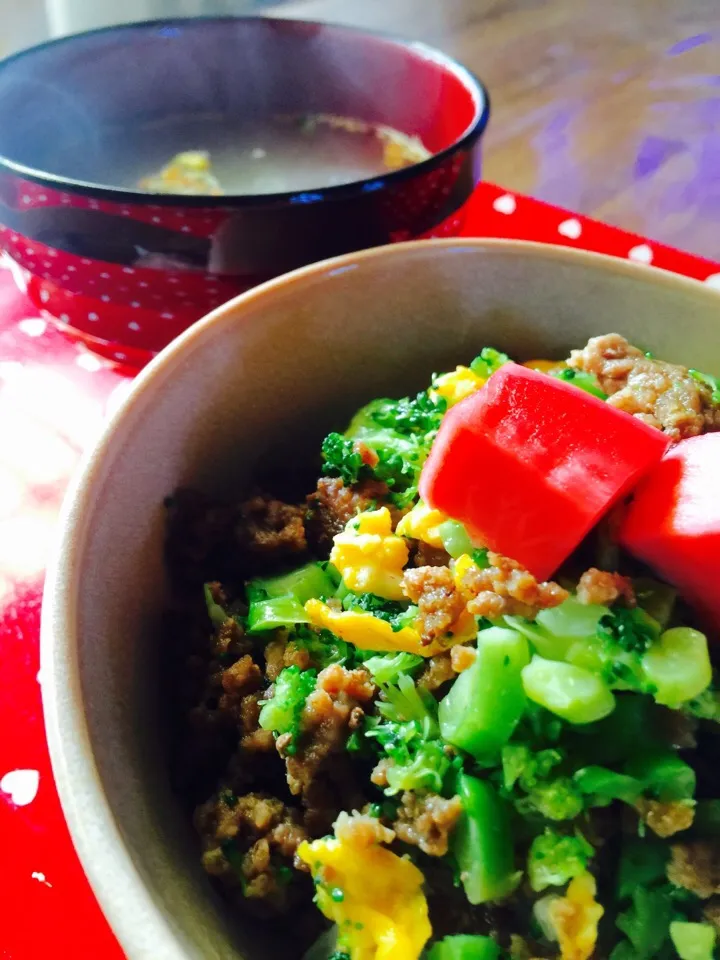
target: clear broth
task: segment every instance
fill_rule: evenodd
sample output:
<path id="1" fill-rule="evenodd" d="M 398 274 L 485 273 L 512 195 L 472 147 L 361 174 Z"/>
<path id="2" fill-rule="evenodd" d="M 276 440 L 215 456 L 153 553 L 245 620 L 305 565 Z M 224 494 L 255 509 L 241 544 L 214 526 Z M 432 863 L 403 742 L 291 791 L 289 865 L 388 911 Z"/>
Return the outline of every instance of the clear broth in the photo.
<path id="1" fill-rule="evenodd" d="M 147 152 L 123 158 L 118 185 L 150 192 L 208 194 L 264 194 L 313 190 L 374 177 L 425 159 L 431 155 L 417 138 L 411 138 L 389 128 L 372 126 L 353 119 L 317 115 L 306 117 L 277 117 L 255 124 L 245 124 L 235 127 L 219 126 L 214 119 L 183 126 L 181 150 L 167 151 L 167 140 L 177 141 L 177 135 L 167 139 L 165 132 L 154 127 L 155 141 L 150 164 Z M 169 164 L 175 154 L 195 151 L 208 157 L 207 174 L 185 180 L 184 187 L 174 176 Z M 154 163 L 156 154 L 163 154 L 159 162 Z"/>

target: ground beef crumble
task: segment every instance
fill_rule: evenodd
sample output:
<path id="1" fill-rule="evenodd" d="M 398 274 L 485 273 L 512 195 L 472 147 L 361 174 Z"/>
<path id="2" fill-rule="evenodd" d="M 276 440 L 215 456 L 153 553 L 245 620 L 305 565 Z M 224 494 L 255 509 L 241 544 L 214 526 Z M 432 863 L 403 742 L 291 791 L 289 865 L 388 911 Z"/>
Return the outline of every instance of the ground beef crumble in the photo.
<path id="1" fill-rule="evenodd" d="M 301 796 L 306 801 L 320 769 L 330 757 L 342 751 L 352 727 L 356 727 L 362 714 L 362 704 L 372 701 L 376 688 L 369 673 L 363 669 L 348 670 L 336 663 L 323 669 L 318 676 L 316 687 L 307 699 L 303 712 L 301 741 L 297 753 L 286 757 L 287 781 L 292 794 Z M 283 750 L 283 745 L 278 741 L 279 749 Z"/>
<path id="2" fill-rule="evenodd" d="M 642 819 L 653 831 L 659 837 L 666 838 L 687 829 L 692 825 L 694 817 L 694 807 L 681 801 L 674 801 L 664 802 L 653 800 L 642 799 L 636 803 L 636 807 Z"/>
<path id="3" fill-rule="evenodd" d="M 434 640 L 446 636 L 453 625 L 465 608 L 465 600 L 456 589 L 452 572 L 447 566 L 426 566 L 406 570 L 402 582 L 402 588 L 405 595 L 419 607 L 418 619 L 423 643 L 429 644 Z"/>
<path id="4" fill-rule="evenodd" d="M 290 556 L 304 552 L 308 548 L 304 524 L 305 510 L 303 506 L 288 504 L 264 494 L 257 494 L 240 505 L 240 516 L 236 531 L 237 538 L 242 547 L 250 555 L 272 555 L 274 559 L 286 555 Z"/>
<path id="5" fill-rule="evenodd" d="M 451 650 L 432 657 L 426 661 L 426 665 L 417 682 L 417 685 L 424 688 L 430 692 L 434 692 L 456 676 L 456 672 L 452 665 L 451 654 Z"/>
<path id="6" fill-rule="evenodd" d="M 539 583 L 521 564 L 493 552 L 488 552 L 488 568 L 482 569 L 474 567 L 467 571 L 461 583 L 462 591 L 470 597 L 467 608 L 471 614 L 496 619 L 504 615 L 518 615 L 532 619 L 540 610 L 557 606 L 569 597 L 568 591 L 552 581 Z"/>
<path id="7" fill-rule="evenodd" d="M 402 794 L 397 820 L 392 826 L 399 840 L 418 847 L 425 853 L 431 856 L 443 857 L 448 851 L 449 838 L 462 812 L 462 804 L 458 796 L 446 799 L 434 794 L 428 794 L 421 797 L 409 791 Z"/>
<path id="8" fill-rule="evenodd" d="M 610 606 L 621 597 L 628 607 L 633 607 L 637 604 L 631 579 L 615 573 L 589 568 L 580 578 L 577 588 L 577 598 L 582 604 Z"/>
<path id="9" fill-rule="evenodd" d="M 686 368 L 649 357 L 618 334 L 609 334 L 591 339 L 584 349 L 571 352 L 569 366 L 595 375 L 604 391 L 609 395 L 608 403 L 640 418 L 645 422 L 662 430 L 674 441 L 720 429 L 720 406 L 713 403 L 711 388 L 694 378 Z"/>
<path id="10" fill-rule="evenodd" d="M 227 788 L 220 791 L 196 810 L 194 821 L 196 829 L 202 840 L 204 851 L 202 859 L 206 871 L 232 888 L 241 886 L 243 897 L 250 899 L 263 899 L 280 906 L 285 899 L 287 883 L 277 869 L 282 865 L 289 870 L 298 846 L 307 836 L 297 812 L 286 807 L 279 799 L 257 793 L 251 793 L 238 798 Z"/>
<path id="11" fill-rule="evenodd" d="M 346 486 L 340 478 L 322 477 L 318 482 L 316 491 L 307 498 L 306 526 L 309 540 L 319 555 L 327 555 L 332 547 L 334 537 L 343 531 L 347 523 L 360 512 L 370 509 L 374 503 L 380 505 L 387 500 L 389 492 L 387 485 L 376 481 L 367 481 L 351 486 Z"/>
<path id="12" fill-rule="evenodd" d="M 720 894 L 720 846 L 706 841 L 697 841 L 689 843 L 673 844 L 671 848 L 671 859 L 667 869 L 668 879 L 675 885 L 693 892 L 702 899 L 707 899 L 716 894 Z"/>

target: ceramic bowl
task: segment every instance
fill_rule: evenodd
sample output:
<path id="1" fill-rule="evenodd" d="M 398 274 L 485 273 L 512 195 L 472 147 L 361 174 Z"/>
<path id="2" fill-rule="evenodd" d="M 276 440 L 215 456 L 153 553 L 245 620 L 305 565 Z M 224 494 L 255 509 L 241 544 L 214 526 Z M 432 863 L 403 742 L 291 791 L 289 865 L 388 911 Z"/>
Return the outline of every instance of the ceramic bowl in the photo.
<path id="1" fill-rule="evenodd" d="M 462 206 L 480 178 L 480 140 L 490 113 L 484 86 L 454 60 L 431 48 L 353 29 L 294 20 L 228 17 L 169 20 L 116 26 L 56 40 L 18 54 L 0 63 L 0 244 L 30 274 L 29 293 L 38 308 L 114 360 L 140 365 L 201 316 L 244 290 L 301 265 L 354 250 L 418 237 L 439 226 L 450 236 L 462 229 Z M 323 114 L 356 119 L 419 137 L 432 156 L 409 167 L 348 183 L 290 192 L 199 197 L 138 192 L 136 178 L 161 168 L 176 152 L 210 146 L 239 123 L 257 123 L 280 114 L 296 116 Z"/>
<path id="2" fill-rule="evenodd" d="M 231 960 L 294 956 L 278 927 L 259 928 L 232 922 L 200 869 L 197 845 L 170 791 L 160 736 L 162 707 L 157 687 L 158 619 L 163 589 L 163 498 L 182 483 L 237 497 L 260 459 L 276 454 L 292 465 L 317 448 L 326 431 L 343 428 L 350 413 L 371 398 L 419 390 L 432 373 L 471 359 L 483 345 L 494 345 L 520 359 L 563 356 L 598 333 L 618 331 L 663 357 L 712 371 L 720 369 L 720 294 L 701 285 L 651 268 L 571 250 L 513 241 L 443 241 L 405 244 L 343 257 L 297 271 L 231 301 L 181 336 L 141 373 L 123 406 L 113 417 L 68 497 L 61 521 L 61 541 L 48 575 L 42 621 L 43 692 L 49 744 L 60 796 L 79 855 L 99 901 L 130 960 Z"/>

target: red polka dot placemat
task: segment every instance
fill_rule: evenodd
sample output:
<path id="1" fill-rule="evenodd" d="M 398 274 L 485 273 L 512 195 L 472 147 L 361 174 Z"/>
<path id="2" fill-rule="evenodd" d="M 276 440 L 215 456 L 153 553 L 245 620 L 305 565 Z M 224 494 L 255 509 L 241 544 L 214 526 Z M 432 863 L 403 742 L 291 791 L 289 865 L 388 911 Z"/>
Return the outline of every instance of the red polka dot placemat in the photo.
<path id="1" fill-rule="evenodd" d="M 97 905 L 72 848 L 53 783 L 42 720 L 38 646 L 40 608 L 44 567 L 62 496 L 82 452 L 94 441 L 108 414 L 127 391 L 134 372 L 95 355 L 36 314 L 25 294 L 27 277 L 7 258 L 0 273 L 0 665 L 0 957 L 6 960 L 43 960 L 47 957 L 78 960 L 121 960 L 122 954 Z M 662 267 L 720 287 L 720 264 L 713 263 L 487 184 L 480 185 L 465 210 L 463 235 L 526 239 L 593 250 Z M 451 223 L 436 231 L 436 235 L 453 235 L 458 228 Z"/>

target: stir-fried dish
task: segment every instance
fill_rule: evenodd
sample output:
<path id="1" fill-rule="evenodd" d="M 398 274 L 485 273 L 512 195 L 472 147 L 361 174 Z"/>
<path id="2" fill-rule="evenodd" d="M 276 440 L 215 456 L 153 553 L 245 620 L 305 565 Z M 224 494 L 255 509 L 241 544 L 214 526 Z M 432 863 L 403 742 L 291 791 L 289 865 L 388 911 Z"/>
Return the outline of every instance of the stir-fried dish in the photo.
<path id="1" fill-rule="evenodd" d="M 292 503 L 262 491 L 235 505 L 212 502 L 194 491 L 178 491 L 169 502 L 168 561 L 174 588 L 167 649 L 178 727 L 174 764 L 176 788 L 192 810 L 205 868 L 235 907 L 277 921 L 292 933 L 294 955 L 328 960 L 495 960 L 500 957 L 633 960 L 712 960 L 720 925 L 720 689 L 714 670 L 720 638 L 720 386 L 713 376 L 661 361 L 614 334 L 595 337 L 565 360 L 518 363 L 489 347 L 467 366 L 433 377 L 430 387 L 412 398 L 374 400 L 323 442 L 316 489 Z"/>

